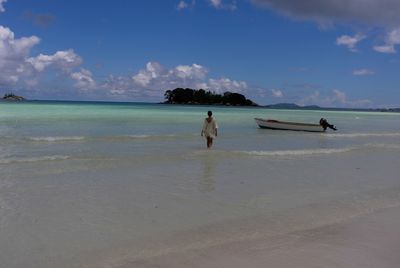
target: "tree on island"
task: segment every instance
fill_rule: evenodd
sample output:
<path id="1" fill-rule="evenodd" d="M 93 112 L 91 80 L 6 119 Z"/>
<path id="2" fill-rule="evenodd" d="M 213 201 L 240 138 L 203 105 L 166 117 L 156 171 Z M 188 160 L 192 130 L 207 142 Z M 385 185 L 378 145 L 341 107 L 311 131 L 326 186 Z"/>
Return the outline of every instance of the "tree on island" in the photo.
<path id="1" fill-rule="evenodd" d="M 4 100 L 8 100 L 21 101 L 26 99 L 20 96 L 18 96 L 12 93 L 6 93 L 3 97 Z"/>
<path id="2" fill-rule="evenodd" d="M 248 99 L 243 95 L 238 93 L 233 93 L 228 91 L 223 93 L 223 95 L 213 93 L 210 91 L 206 91 L 202 89 L 197 90 L 188 88 L 177 88 L 173 90 L 167 90 L 164 95 L 166 100 L 165 103 L 172 104 L 212 104 L 227 105 L 250 106 L 257 106 L 257 104 L 252 101 Z"/>

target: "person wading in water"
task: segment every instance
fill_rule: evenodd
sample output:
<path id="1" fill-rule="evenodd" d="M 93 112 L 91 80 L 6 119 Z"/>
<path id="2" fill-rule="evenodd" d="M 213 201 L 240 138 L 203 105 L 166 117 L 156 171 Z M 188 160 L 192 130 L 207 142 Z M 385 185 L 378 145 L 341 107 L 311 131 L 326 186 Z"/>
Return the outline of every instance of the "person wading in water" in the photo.
<path id="1" fill-rule="evenodd" d="M 212 116 L 212 111 L 208 111 L 208 116 L 204 121 L 203 127 L 201 132 L 201 136 L 205 136 L 207 141 L 207 148 L 209 149 L 211 148 L 213 144 L 213 140 L 217 135 L 217 130 L 218 126 L 216 121 Z"/>

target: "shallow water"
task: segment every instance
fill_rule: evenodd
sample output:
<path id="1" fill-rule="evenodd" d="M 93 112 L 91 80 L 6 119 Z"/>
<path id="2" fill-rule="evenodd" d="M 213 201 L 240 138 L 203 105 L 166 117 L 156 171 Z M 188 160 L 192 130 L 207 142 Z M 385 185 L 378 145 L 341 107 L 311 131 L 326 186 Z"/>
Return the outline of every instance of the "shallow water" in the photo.
<path id="1" fill-rule="evenodd" d="M 201 247 L 247 236 L 283 233 L 343 220 L 358 214 L 400 204 L 400 157 L 400 114 L 375 112 L 268 110 L 270 109 L 144 104 L 104 103 L 28 102 L 26 103 L 0 103 L 0 267 L 98 267 L 99 263 L 112 263 L 131 258 L 156 255 L 168 251 L 178 251 L 193 247 Z M 304 122 L 318 122 L 322 116 L 339 128 L 338 132 L 316 133 L 296 132 L 259 129 L 254 121 L 255 117 Z M 208 109 L 213 111 L 219 126 L 219 135 L 212 150 L 205 150 L 205 142 L 200 136 L 202 122 Z"/>

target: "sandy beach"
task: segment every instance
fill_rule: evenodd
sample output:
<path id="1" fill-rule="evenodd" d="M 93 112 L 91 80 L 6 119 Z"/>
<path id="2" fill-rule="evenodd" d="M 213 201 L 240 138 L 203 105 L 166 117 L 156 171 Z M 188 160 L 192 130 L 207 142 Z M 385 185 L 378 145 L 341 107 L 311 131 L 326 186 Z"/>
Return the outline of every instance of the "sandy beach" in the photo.
<path id="1" fill-rule="evenodd" d="M 121 268 L 144 268 L 157 267 L 168 268 L 189 267 L 228 268 L 251 267 L 255 268 L 262 267 L 308 267 L 340 267 L 353 268 L 370 267 L 393 268 L 400 266 L 400 233 L 399 229 L 400 223 L 400 207 L 393 207 L 355 217 L 347 221 L 316 228 L 260 239 L 251 239 L 227 243 L 199 249 L 167 254 L 154 258 L 133 260 L 117 267 Z"/>

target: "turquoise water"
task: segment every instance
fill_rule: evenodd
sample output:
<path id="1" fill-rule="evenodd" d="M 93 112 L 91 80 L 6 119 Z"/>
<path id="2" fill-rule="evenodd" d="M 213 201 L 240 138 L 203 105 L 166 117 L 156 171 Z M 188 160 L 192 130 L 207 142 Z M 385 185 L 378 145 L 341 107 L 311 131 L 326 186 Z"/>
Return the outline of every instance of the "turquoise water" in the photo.
<path id="1" fill-rule="evenodd" d="M 6 267 L 112 267 L 131 258 L 150 258 L 166 251 L 183 251 L 189 248 L 203 247 L 258 234 L 269 235 L 318 226 L 346 219 L 367 211 L 400 204 L 400 157 L 400 114 L 375 112 L 275 110 L 258 108 L 115 103 L 32 102 L 19 103 L 0 103 L 0 262 Z M 259 129 L 254 121 L 255 117 L 314 123 L 323 117 L 339 128 L 338 132 L 316 133 L 282 131 Z M 199 135 L 207 110 L 212 110 L 219 126 L 219 134 L 211 151 L 206 149 L 205 141 Z"/>
<path id="2" fill-rule="evenodd" d="M 351 145 L 357 144 L 358 138 L 363 138 L 361 142 L 377 140 L 378 136 L 388 139 L 399 137 L 399 114 L 394 113 L 311 111 L 272 110 L 249 108 L 238 108 L 160 105 L 153 104 L 67 103 L 40 103 L 6 104 L 1 104 L 0 131 L 4 143 L 9 144 L 23 142 L 28 145 L 41 147 L 39 142 L 87 142 L 96 143 L 96 147 L 107 147 L 108 143 L 121 141 L 120 145 L 127 143 L 129 139 L 134 140 L 136 145 L 143 145 L 142 149 L 144 153 L 152 148 L 186 152 L 190 149 L 202 148 L 198 146 L 200 129 L 207 110 L 212 109 L 220 125 L 220 133 L 221 137 L 216 144 L 216 148 L 222 150 L 256 150 L 280 149 L 284 150 L 297 149 L 338 148 L 346 144 Z M 274 132 L 258 129 L 253 119 L 254 117 L 274 118 L 282 120 L 316 123 L 320 117 L 325 117 L 338 126 L 340 131 L 327 134 L 292 133 L 288 132 Z"/>

